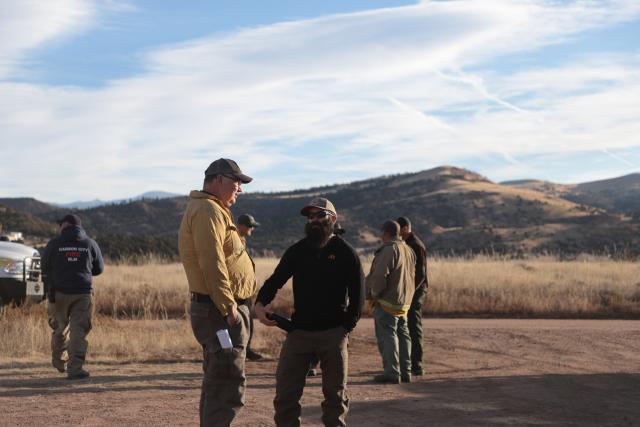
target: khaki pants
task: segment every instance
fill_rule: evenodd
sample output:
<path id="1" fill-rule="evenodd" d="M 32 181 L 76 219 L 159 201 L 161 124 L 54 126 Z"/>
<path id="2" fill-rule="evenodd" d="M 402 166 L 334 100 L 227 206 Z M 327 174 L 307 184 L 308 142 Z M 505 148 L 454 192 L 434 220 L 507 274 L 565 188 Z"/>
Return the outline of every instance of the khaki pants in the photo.
<path id="1" fill-rule="evenodd" d="M 302 396 L 311 360 L 315 357 L 319 358 L 322 371 L 322 389 L 324 397 L 322 404 L 322 420 L 325 426 L 346 426 L 346 417 L 349 402 L 346 389 L 348 372 L 348 336 L 344 328 L 339 327 L 327 330 L 314 332 L 302 330 L 295 330 L 289 333 L 282 347 L 276 374 L 276 396 L 274 400 L 275 414 L 275 422 L 278 427 L 300 426 L 301 406 L 299 402 Z"/>
<path id="2" fill-rule="evenodd" d="M 238 305 L 238 311 L 240 318 L 240 322 L 231 328 L 220 313 L 212 303 L 204 303 L 192 301 L 190 311 L 191 323 L 195 338 L 201 345 L 203 349 L 203 366 L 204 376 L 202 386 L 200 404 L 200 426 L 229 426 L 237 414 L 244 405 L 244 396 L 246 381 L 244 368 L 245 368 L 246 345 L 248 340 L 249 310 L 246 305 Z M 216 332 L 221 329 L 228 329 L 234 348 L 226 350 L 221 348 Z"/>
<path id="3" fill-rule="evenodd" d="M 49 325 L 53 329 L 51 342 L 52 360 L 61 361 L 65 350 L 68 354 L 67 370 L 70 375 L 78 373 L 84 365 L 88 344 L 86 338 L 92 327 L 91 321 L 92 313 L 92 294 L 64 294 L 60 292 L 55 292 L 55 303 L 49 303 L 48 310 L 48 319 Z"/>

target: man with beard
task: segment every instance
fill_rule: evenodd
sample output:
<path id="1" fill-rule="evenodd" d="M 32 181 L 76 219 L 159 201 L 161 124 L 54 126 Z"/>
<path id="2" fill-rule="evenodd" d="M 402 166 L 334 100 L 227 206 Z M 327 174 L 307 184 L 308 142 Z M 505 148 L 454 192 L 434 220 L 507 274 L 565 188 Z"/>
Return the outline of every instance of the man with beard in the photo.
<path id="1" fill-rule="evenodd" d="M 342 239 L 334 236 L 333 231 L 337 218 L 336 210 L 331 202 L 324 198 L 315 198 L 300 211 L 308 219 L 305 228 L 306 237 L 287 249 L 271 277 L 266 280 L 258 295 L 255 309 L 258 319 L 267 326 L 276 326 L 275 322 L 266 317 L 271 312 L 269 304 L 283 285 L 293 276 L 294 312 L 291 319 L 293 330 L 289 332 L 281 350 L 276 374 L 275 421 L 277 426 L 299 426 L 301 409 L 300 402 L 310 362 L 316 357 L 320 360 L 323 386 L 322 419 L 325 426 L 344 426 L 349 403 L 346 388 L 348 372 L 348 334 L 352 331 L 360 317 L 364 298 L 364 280 L 360 261 L 354 249 Z"/>
<path id="2" fill-rule="evenodd" d="M 202 191 L 192 191 L 179 229 L 179 251 L 191 294 L 190 316 L 192 329 L 203 350 L 203 379 L 200 404 L 200 426 L 229 426 L 240 409 L 244 406 L 245 376 L 245 351 L 249 334 L 249 310 L 246 304 L 256 291 L 256 280 L 252 262 L 240 238 L 229 209 L 236 201 L 238 194 L 242 192 L 241 185 L 252 181 L 251 177 L 244 175 L 235 161 L 222 158 L 211 163 L 205 172 Z"/>

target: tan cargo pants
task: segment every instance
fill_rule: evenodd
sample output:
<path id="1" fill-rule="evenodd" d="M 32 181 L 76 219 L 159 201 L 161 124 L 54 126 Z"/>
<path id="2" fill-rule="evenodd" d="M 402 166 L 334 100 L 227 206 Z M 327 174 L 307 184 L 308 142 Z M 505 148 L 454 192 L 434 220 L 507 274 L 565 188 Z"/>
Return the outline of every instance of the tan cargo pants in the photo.
<path id="1" fill-rule="evenodd" d="M 289 333 L 282 347 L 276 374 L 276 396 L 274 400 L 275 414 L 274 419 L 278 427 L 300 426 L 301 406 L 299 402 L 302 396 L 311 360 L 315 357 L 319 359 L 322 372 L 322 389 L 324 397 L 322 404 L 322 420 L 324 425 L 332 427 L 345 426 L 349 400 L 347 394 L 348 360 L 348 335 L 343 326 L 323 331 L 315 331 L 295 330 Z"/>
<path id="2" fill-rule="evenodd" d="M 67 372 L 71 375 L 78 373 L 84 365 L 88 344 L 86 338 L 92 327 L 91 319 L 92 315 L 92 294 L 80 294 L 74 295 L 55 292 L 55 303 L 48 303 L 48 319 L 49 325 L 53 329 L 51 342 L 52 360 L 62 361 L 64 351 L 68 352 Z"/>
<path id="3" fill-rule="evenodd" d="M 202 385 L 200 405 L 200 426 L 229 426 L 237 414 L 244 405 L 244 396 L 246 383 L 245 368 L 246 347 L 249 336 L 249 308 L 245 305 L 238 305 L 238 311 L 241 321 L 231 328 L 226 321 L 212 303 L 205 303 L 192 301 L 190 309 L 191 323 L 195 338 L 201 345 L 203 349 L 203 365 L 204 377 Z M 226 350 L 221 348 L 216 332 L 221 329 L 228 329 L 234 348 Z"/>

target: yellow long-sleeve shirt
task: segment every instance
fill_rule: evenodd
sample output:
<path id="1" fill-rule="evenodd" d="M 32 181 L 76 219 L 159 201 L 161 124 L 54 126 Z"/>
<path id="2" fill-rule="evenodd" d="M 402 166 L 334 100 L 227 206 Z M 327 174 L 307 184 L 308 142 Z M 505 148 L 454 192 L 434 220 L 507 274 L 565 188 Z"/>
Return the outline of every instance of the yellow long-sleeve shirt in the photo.
<path id="1" fill-rule="evenodd" d="M 231 213 L 216 197 L 200 191 L 192 191 L 189 195 L 191 199 L 188 204 L 181 223 L 179 234 L 179 252 L 186 273 L 190 292 L 209 295 L 217 308 L 223 316 L 227 316 L 236 305 L 235 299 L 245 299 L 254 295 L 258 289 L 252 263 L 233 222 Z"/>

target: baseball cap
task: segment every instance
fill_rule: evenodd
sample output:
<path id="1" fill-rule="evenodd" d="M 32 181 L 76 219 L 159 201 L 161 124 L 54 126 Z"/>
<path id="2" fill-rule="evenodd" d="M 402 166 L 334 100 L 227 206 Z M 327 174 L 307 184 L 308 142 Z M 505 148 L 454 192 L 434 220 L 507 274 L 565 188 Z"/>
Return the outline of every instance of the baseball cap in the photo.
<path id="1" fill-rule="evenodd" d="M 228 159 L 220 158 L 209 165 L 205 172 L 205 176 L 216 175 L 225 175 L 232 176 L 242 182 L 246 184 L 252 181 L 252 178 L 242 173 L 241 169 L 235 161 Z"/>
<path id="2" fill-rule="evenodd" d="M 77 215 L 73 214 L 67 214 L 62 218 L 58 221 L 58 225 L 62 225 L 64 223 L 68 223 L 72 225 L 82 226 L 81 225 L 81 221 L 79 217 Z"/>
<path id="3" fill-rule="evenodd" d="M 243 225 L 247 227 L 253 228 L 259 226 L 260 224 L 254 220 L 256 219 L 251 215 L 247 214 L 243 214 L 238 217 L 237 222 L 239 225 Z"/>
<path id="4" fill-rule="evenodd" d="M 314 207 L 323 210 L 327 211 L 331 213 L 335 216 L 337 216 L 336 210 L 334 206 L 327 198 L 318 197 L 311 200 L 306 206 L 301 209 L 300 214 L 306 216 L 309 210 Z"/>
<path id="5" fill-rule="evenodd" d="M 406 217 L 400 217 L 395 221 L 401 226 L 399 227 L 411 226 L 411 224 L 410 220 Z"/>

